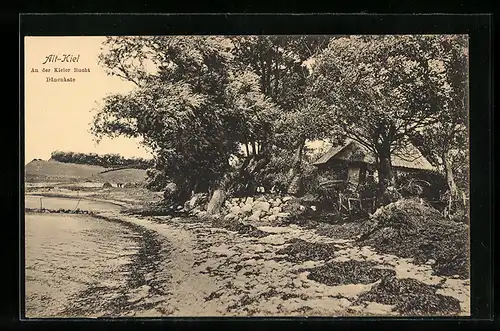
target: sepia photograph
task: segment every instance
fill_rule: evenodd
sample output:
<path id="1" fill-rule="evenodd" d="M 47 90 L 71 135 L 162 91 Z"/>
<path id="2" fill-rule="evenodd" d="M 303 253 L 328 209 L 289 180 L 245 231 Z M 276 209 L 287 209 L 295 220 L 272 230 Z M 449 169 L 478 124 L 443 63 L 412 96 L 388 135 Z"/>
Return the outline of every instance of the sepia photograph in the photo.
<path id="1" fill-rule="evenodd" d="M 221 317 L 421 317 L 471 316 L 470 300 L 469 125 L 469 36 L 454 34 L 405 34 L 397 35 L 201 35 L 24 37 L 24 299 L 24 316 L 28 319 L 53 318 Z"/>

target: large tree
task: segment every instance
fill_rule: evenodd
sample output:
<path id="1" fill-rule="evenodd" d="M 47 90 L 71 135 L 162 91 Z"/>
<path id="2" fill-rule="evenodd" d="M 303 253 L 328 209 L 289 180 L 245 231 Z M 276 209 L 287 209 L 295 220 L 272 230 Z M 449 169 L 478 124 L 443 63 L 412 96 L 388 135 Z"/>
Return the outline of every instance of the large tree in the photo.
<path id="1" fill-rule="evenodd" d="M 268 120 L 265 113 L 274 107 L 260 92 L 255 76 L 248 72 L 234 69 L 233 57 L 230 51 L 231 43 L 227 38 L 216 37 L 183 36 L 179 37 L 111 37 L 107 39 L 104 50 L 100 57 L 102 65 L 106 68 L 109 74 L 118 76 L 135 84 L 137 88 L 128 94 L 117 94 L 106 97 L 94 120 L 93 131 L 97 137 L 121 135 L 140 138 L 154 152 L 156 163 L 156 172 L 150 171 L 158 185 L 165 179 L 173 180 L 180 190 L 177 199 L 184 199 L 194 191 L 206 192 L 222 186 L 231 169 L 231 156 L 239 154 L 239 144 L 245 142 L 249 134 L 258 135 Z"/>
<path id="2" fill-rule="evenodd" d="M 433 57 L 436 64 L 433 69 L 448 83 L 443 86 L 443 91 L 438 96 L 444 100 L 443 105 L 438 114 L 438 121 L 413 135 L 412 141 L 435 167 L 441 170 L 447 180 L 449 191 L 452 197 L 458 196 L 460 191 L 467 190 L 468 156 L 468 36 L 443 36 L 440 40 L 440 47 L 434 50 Z M 456 173 L 462 178 L 457 186 Z"/>
<path id="3" fill-rule="evenodd" d="M 289 154 L 291 151 L 294 155 L 288 167 L 288 181 L 293 182 L 300 170 L 306 140 L 317 138 L 319 133 L 326 131 L 319 129 L 322 124 L 327 122 L 321 121 L 322 117 L 320 111 L 325 107 L 316 107 L 321 101 L 311 97 L 308 91 L 310 72 L 309 61 L 328 45 L 331 36 L 237 36 L 232 38 L 233 44 L 232 52 L 235 56 L 240 67 L 251 70 L 258 75 L 261 91 L 280 107 L 280 113 L 276 114 L 273 126 L 273 134 L 267 136 L 266 140 L 258 142 L 253 149 L 260 153 L 270 153 Z M 272 150 L 268 145 L 273 145 L 278 148 Z M 273 157 L 265 156 L 268 161 Z"/>
<path id="4" fill-rule="evenodd" d="M 394 153 L 405 154 L 405 149 L 411 137 L 437 123 L 449 100 L 454 98 L 451 94 L 449 78 L 439 70 L 440 66 L 447 66 L 451 64 L 439 60 L 451 51 L 444 46 L 447 42 L 452 44 L 458 41 L 456 36 L 418 35 L 406 36 L 390 35 L 392 36 L 352 36 L 332 40 L 326 50 L 317 58 L 314 68 L 315 81 L 314 88 L 317 96 L 324 99 L 330 106 L 332 118 L 339 132 L 365 146 L 377 158 L 381 191 L 386 193 L 386 187 L 394 184 L 391 157 Z"/>

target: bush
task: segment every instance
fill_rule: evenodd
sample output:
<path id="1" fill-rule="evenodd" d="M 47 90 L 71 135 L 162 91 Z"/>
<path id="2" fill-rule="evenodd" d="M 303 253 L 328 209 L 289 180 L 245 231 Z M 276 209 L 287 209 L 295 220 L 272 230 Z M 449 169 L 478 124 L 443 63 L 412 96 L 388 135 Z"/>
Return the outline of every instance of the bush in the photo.
<path id="1" fill-rule="evenodd" d="M 446 180 L 444 176 L 438 173 L 431 171 L 421 171 L 413 173 L 405 173 L 403 172 L 398 174 L 396 182 L 396 188 L 404 198 L 416 197 L 420 197 L 429 201 L 438 201 L 441 197 L 441 192 L 445 192 L 448 188 Z"/>

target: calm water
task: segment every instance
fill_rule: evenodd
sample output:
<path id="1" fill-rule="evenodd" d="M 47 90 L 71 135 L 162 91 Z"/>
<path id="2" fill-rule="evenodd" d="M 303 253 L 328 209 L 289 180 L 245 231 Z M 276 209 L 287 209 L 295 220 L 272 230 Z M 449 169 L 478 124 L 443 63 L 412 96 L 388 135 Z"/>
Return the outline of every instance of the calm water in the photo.
<path id="1" fill-rule="evenodd" d="M 96 212 L 105 211 L 115 210 L 119 210 L 121 207 L 115 204 L 103 202 L 99 202 L 88 200 L 81 200 L 72 198 L 50 197 L 45 197 L 33 195 L 27 195 L 25 198 L 25 207 L 32 209 L 36 208 L 40 208 L 41 204 L 43 208 L 50 209 L 76 209 L 87 210 Z"/>
<path id="2" fill-rule="evenodd" d="M 27 213 L 25 219 L 25 245 L 26 317 L 47 317 L 80 314 L 84 316 L 90 316 L 106 309 L 106 304 L 115 300 L 119 289 L 124 287 L 131 268 L 133 257 L 139 250 L 141 235 L 132 229 L 124 225 L 94 218 L 87 215 Z M 44 208 L 74 208 L 78 200 L 55 198 L 43 198 Z M 81 200 L 79 208 L 83 209 L 98 210 L 117 208 L 117 205 L 90 202 Z M 39 204 L 39 197 L 26 197 L 26 208 L 36 208 Z M 89 303 L 95 303 L 92 309 L 88 309 Z"/>

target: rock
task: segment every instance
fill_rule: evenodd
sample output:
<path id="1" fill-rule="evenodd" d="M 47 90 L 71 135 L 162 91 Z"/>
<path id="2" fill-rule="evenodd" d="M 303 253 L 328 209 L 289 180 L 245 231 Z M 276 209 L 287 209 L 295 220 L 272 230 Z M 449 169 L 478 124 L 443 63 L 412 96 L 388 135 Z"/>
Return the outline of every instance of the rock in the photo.
<path id="1" fill-rule="evenodd" d="M 286 203 L 288 201 L 294 198 L 291 197 L 289 196 L 286 197 L 283 197 L 282 201 Z"/>
<path id="2" fill-rule="evenodd" d="M 224 216 L 224 220 L 228 220 L 228 221 L 236 219 L 238 217 L 234 214 L 230 213 L 231 214 L 228 214 Z"/>
<path id="3" fill-rule="evenodd" d="M 238 206 L 234 206 L 230 208 L 230 210 L 231 214 L 236 215 L 238 215 L 242 213 L 243 212 L 241 208 Z"/>
<path id="4" fill-rule="evenodd" d="M 281 207 L 272 207 L 270 211 L 272 215 L 277 215 L 282 211 Z"/>
<path id="5" fill-rule="evenodd" d="M 257 222 L 261 219 L 260 218 L 261 212 L 259 211 L 254 212 L 249 218 L 248 216 L 248 221 Z"/>
<path id="6" fill-rule="evenodd" d="M 302 285 L 302 284 L 301 280 L 297 279 L 294 279 L 293 281 L 293 285 L 296 287 L 301 287 Z"/>
<path id="7" fill-rule="evenodd" d="M 314 211 L 318 210 L 317 209 L 316 206 L 310 206 L 310 208 Z"/>
<path id="8" fill-rule="evenodd" d="M 255 201 L 267 202 L 267 199 L 265 197 L 261 196 Z"/>
<path id="9" fill-rule="evenodd" d="M 244 213 L 250 213 L 252 210 L 252 205 L 250 204 L 244 204 L 242 208 L 241 206 L 241 211 Z"/>
<path id="10" fill-rule="evenodd" d="M 433 259 L 429 259 L 425 264 L 430 265 L 432 265 L 436 263 L 437 262 Z"/>
<path id="11" fill-rule="evenodd" d="M 290 216 L 290 213 L 284 212 L 277 214 L 276 216 L 280 218 L 285 218 Z"/>
<path id="12" fill-rule="evenodd" d="M 225 194 L 224 190 L 218 189 L 219 190 L 215 190 L 210 201 L 207 206 L 207 213 L 210 214 L 214 214 L 219 212 L 222 205 L 225 199 Z"/>
<path id="13" fill-rule="evenodd" d="M 256 202 L 255 202 L 252 209 L 255 211 L 259 211 L 268 212 L 270 209 L 270 204 L 266 201 L 258 201 Z"/>
<path id="14" fill-rule="evenodd" d="M 236 205 L 238 205 L 240 201 L 240 199 L 238 198 L 232 198 L 231 200 L 231 204 Z"/>
<path id="15" fill-rule="evenodd" d="M 272 215 L 268 217 L 268 221 L 271 222 L 273 222 L 277 220 L 278 218 L 278 216 L 276 215 Z"/>
<path id="16" fill-rule="evenodd" d="M 277 207 L 281 206 L 282 202 L 280 198 L 276 198 L 274 201 L 273 199 L 271 203 L 270 201 L 272 207 Z"/>
<path id="17" fill-rule="evenodd" d="M 245 201 L 245 204 L 251 204 L 249 205 L 253 204 L 254 200 L 254 198 L 252 197 L 247 197 Z"/>

